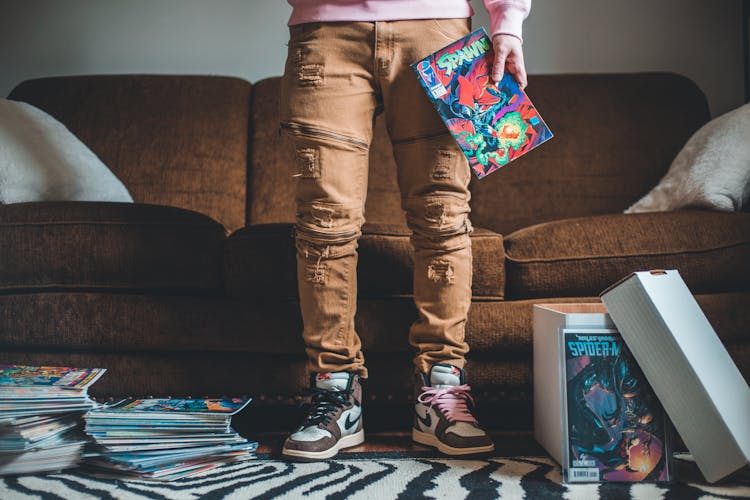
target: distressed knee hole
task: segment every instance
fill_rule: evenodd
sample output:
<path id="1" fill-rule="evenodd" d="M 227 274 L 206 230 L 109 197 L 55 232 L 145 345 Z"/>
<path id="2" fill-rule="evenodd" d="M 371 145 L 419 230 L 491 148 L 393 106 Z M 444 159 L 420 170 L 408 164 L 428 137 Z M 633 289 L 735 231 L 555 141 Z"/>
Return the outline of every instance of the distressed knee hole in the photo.
<path id="1" fill-rule="evenodd" d="M 317 148 L 303 147 L 298 147 L 296 150 L 296 160 L 297 170 L 296 177 L 307 178 L 320 178 L 320 170 L 319 151 Z"/>
<path id="2" fill-rule="evenodd" d="M 333 228 L 335 224 L 334 218 L 337 214 L 335 208 L 329 206 L 325 206 L 317 204 L 313 204 L 310 213 L 314 224 L 323 228 Z"/>
<path id="3" fill-rule="evenodd" d="M 427 272 L 427 276 L 429 280 L 435 283 L 453 284 L 455 280 L 455 272 L 450 262 L 442 260 L 434 260 L 428 265 Z"/>
<path id="4" fill-rule="evenodd" d="M 328 266 L 319 261 L 315 263 L 311 263 L 306 266 L 306 280 L 310 283 L 317 285 L 323 285 L 327 283 L 328 275 Z"/>
<path id="5" fill-rule="evenodd" d="M 430 223 L 436 224 L 441 228 L 447 223 L 448 219 L 448 214 L 447 208 L 445 204 L 441 202 L 430 202 L 425 208 L 425 220 Z"/>
<path id="6" fill-rule="evenodd" d="M 317 261 L 324 258 L 330 258 L 333 253 L 330 245 L 322 245 L 314 244 L 300 240 L 298 240 L 297 244 L 300 251 L 306 259 L 317 259 Z"/>
<path id="7" fill-rule="evenodd" d="M 297 215 L 298 221 L 304 228 L 315 231 L 320 229 L 324 230 L 331 229 L 335 229 L 335 235 L 344 232 L 349 232 L 356 233 L 363 222 L 363 218 L 361 209 L 355 208 L 333 203 L 321 202 L 313 202 L 300 210 Z M 325 236 L 326 231 L 322 231 L 322 235 Z"/>
<path id="8" fill-rule="evenodd" d="M 442 149 L 437 151 L 437 157 L 431 172 L 431 178 L 436 181 L 452 179 L 452 169 L 456 156 L 456 152 Z"/>
<path id="9" fill-rule="evenodd" d="M 403 202 L 407 217 L 407 222 L 414 233 L 429 238 L 441 238 L 470 232 L 470 226 L 468 222 L 468 215 L 470 211 L 468 201 L 452 194 L 437 194 L 425 196 L 416 196 L 408 198 Z"/>
<path id="10" fill-rule="evenodd" d="M 320 86 L 323 82 L 323 64 L 311 64 L 305 62 L 305 49 L 301 47 L 296 49 L 295 58 L 295 65 L 297 76 L 297 81 L 300 86 Z"/>
<path id="11" fill-rule="evenodd" d="M 301 86 L 320 86 L 323 81 L 323 66 L 318 64 L 308 64 L 306 65 L 301 65 L 298 69 L 298 81 Z"/>
<path id="12" fill-rule="evenodd" d="M 382 75 L 386 75 L 390 74 L 392 54 L 390 54 L 391 57 L 378 58 L 378 70 Z"/>
<path id="13" fill-rule="evenodd" d="M 328 277 L 328 265 L 322 261 L 332 256 L 332 250 L 330 245 L 319 245 L 298 241 L 298 248 L 304 256 L 309 261 L 306 266 L 306 281 L 316 285 L 322 285 L 326 284 Z"/>
<path id="14" fill-rule="evenodd" d="M 320 201 L 316 201 L 309 203 L 305 203 L 299 206 L 296 216 L 296 225 L 297 237 L 317 245 L 332 245 L 336 246 L 352 242 L 361 235 L 361 227 L 364 221 L 363 214 L 361 208 Z"/>

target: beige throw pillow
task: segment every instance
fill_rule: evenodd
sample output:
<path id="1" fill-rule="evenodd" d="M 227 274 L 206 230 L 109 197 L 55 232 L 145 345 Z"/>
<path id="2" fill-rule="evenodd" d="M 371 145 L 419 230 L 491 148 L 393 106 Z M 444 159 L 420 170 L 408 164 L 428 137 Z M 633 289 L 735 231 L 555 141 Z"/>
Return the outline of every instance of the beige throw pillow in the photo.
<path id="1" fill-rule="evenodd" d="M 723 211 L 738 211 L 747 207 L 750 196 L 750 104 L 745 104 L 739 108 L 714 119 L 700 129 L 691 137 L 672 163 L 669 170 L 656 187 L 624 212 L 626 213 L 664 211 L 686 208 L 705 208 Z"/>
<path id="2" fill-rule="evenodd" d="M 122 182 L 101 162 L 99 158 L 60 122 L 41 110 L 28 104 L 0 98 L 0 204 L 34 201 L 100 201 L 133 202 L 132 198 Z"/>

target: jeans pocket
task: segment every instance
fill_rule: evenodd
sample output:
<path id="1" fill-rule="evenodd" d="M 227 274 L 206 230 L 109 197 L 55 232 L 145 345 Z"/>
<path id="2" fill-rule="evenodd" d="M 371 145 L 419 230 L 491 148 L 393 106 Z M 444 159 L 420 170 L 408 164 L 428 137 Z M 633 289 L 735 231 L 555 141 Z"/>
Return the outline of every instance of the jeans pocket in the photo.
<path id="1" fill-rule="evenodd" d="M 433 19 L 431 20 L 436 30 L 448 39 L 455 40 L 466 36 L 471 30 L 471 18 L 446 18 L 444 19 Z"/>
<path id="2" fill-rule="evenodd" d="M 293 25 L 289 27 L 290 37 L 290 43 L 301 42 L 307 39 L 314 34 L 316 30 L 320 28 L 322 23 L 318 22 L 311 22 L 307 23 Z"/>

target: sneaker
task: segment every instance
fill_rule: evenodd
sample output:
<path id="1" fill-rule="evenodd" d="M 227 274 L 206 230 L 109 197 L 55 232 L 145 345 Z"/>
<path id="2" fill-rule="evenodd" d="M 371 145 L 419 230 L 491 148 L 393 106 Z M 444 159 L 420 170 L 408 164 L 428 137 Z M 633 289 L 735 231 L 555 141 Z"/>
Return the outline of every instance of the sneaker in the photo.
<path id="1" fill-rule="evenodd" d="M 448 455 L 463 455 L 485 453 L 494 451 L 494 445 L 490 436 L 481 428 L 472 413 L 473 407 L 473 399 L 470 394 L 470 386 L 465 384 L 465 376 L 463 370 L 447 364 L 438 364 L 433 366 L 428 374 L 418 374 L 418 393 L 415 405 L 415 416 L 412 437 L 415 442 L 436 448 L 441 452 Z"/>
<path id="2" fill-rule="evenodd" d="M 342 372 L 312 374 L 311 379 L 311 389 L 303 393 L 311 396 L 311 403 L 307 415 L 298 429 L 286 439 L 281 454 L 288 458 L 306 461 L 322 460 L 335 456 L 339 450 L 364 443 L 364 435 L 361 404 L 362 392 L 359 377 L 356 373 Z"/>

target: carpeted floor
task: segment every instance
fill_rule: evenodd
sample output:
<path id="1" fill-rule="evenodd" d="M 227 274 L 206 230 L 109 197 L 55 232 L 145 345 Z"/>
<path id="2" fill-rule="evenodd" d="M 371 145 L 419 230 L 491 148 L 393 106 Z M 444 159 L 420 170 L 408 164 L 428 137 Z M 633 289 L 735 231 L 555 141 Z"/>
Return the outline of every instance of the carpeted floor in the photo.
<path id="1" fill-rule="evenodd" d="M 557 499 L 672 499 L 676 500 L 750 498 L 750 473 L 742 473 L 718 485 L 707 485 L 693 463 L 681 460 L 674 461 L 678 480 L 672 483 L 646 484 L 603 484 L 565 485 L 561 483 L 560 469 L 552 460 L 542 457 L 493 458 L 469 460 L 439 458 L 428 453 L 382 452 L 346 453 L 344 458 L 318 463 L 290 463 L 278 460 L 269 454 L 260 454 L 258 460 L 219 468 L 200 476 L 171 483 L 114 480 L 94 477 L 79 470 L 44 476 L 0 478 L 0 499 L 63 499 L 67 500 L 100 499 L 192 499 L 307 498 L 311 499 L 370 498 L 381 500 L 396 498 L 435 498 L 458 499 L 462 498 Z"/>

